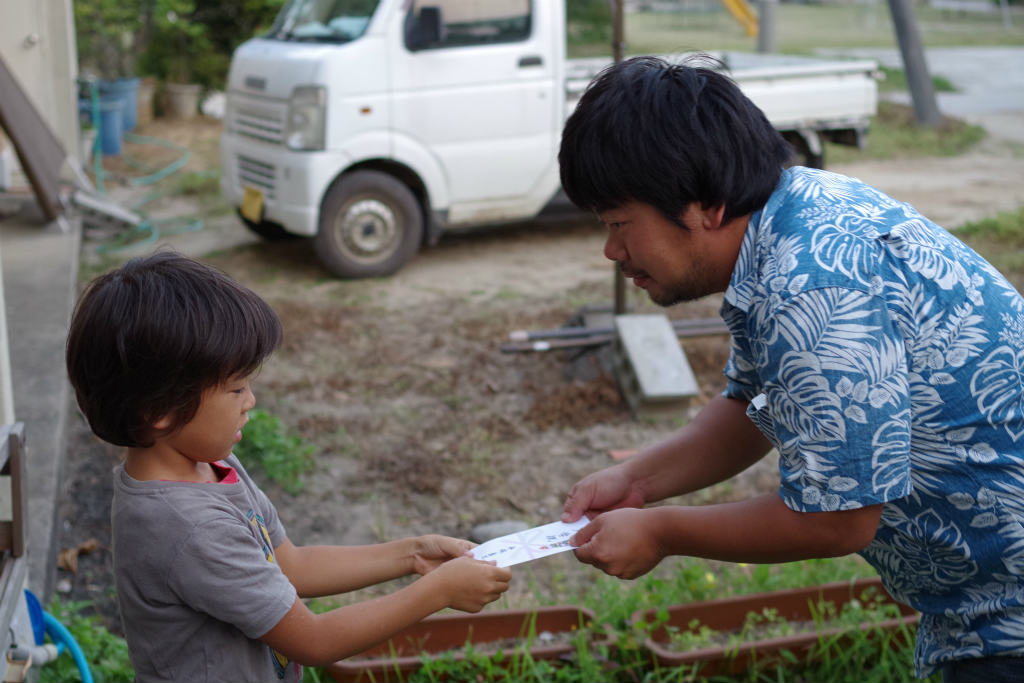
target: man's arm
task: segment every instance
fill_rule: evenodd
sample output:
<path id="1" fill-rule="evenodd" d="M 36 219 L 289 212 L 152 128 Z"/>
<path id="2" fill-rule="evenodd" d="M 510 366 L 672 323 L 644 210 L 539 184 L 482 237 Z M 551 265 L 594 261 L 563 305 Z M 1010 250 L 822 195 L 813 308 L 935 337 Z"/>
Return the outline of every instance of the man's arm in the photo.
<path id="1" fill-rule="evenodd" d="M 647 503 L 701 489 L 724 480 L 744 470 L 763 457 L 772 446 L 745 413 L 747 402 L 718 395 L 709 402 L 691 422 L 668 438 L 636 455 L 623 463 L 589 475 L 574 486 L 567 498 L 562 519 L 571 523 L 587 512 L 592 516 L 608 510 L 624 507 L 640 507 Z"/>
<path id="2" fill-rule="evenodd" d="M 723 481 L 746 469 L 759 460 L 771 449 L 771 444 L 746 414 L 748 402 L 719 395 L 712 399 L 691 422 L 663 441 L 639 454 L 637 458 L 624 463 L 631 477 L 644 492 L 645 502 L 654 502 L 668 497 L 692 492 Z"/>
<path id="3" fill-rule="evenodd" d="M 766 494 L 740 502 L 703 506 L 667 506 L 645 509 L 623 509 L 602 514 L 574 536 L 573 542 L 579 546 L 575 552 L 580 560 L 594 565 L 611 575 L 629 579 L 644 574 L 668 555 L 683 555 L 735 562 L 768 563 L 785 562 L 811 558 L 840 556 L 861 550 L 871 542 L 878 527 L 883 505 L 877 505 L 845 511 L 802 513 L 789 509 L 777 494 Z"/>

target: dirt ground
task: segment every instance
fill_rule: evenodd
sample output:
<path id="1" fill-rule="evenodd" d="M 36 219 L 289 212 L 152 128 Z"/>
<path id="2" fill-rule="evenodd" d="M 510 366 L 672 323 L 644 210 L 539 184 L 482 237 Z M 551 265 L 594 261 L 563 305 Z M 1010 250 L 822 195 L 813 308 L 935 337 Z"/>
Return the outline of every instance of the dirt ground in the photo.
<path id="1" fill-rule="evenodd" d="M 613 270 L 601 253 L 603 232 L 591 218 L 571 216 L 446 237 L 391 278 L 368 281 L 336 281 L 318 263 L 308 242 L 263 243 L 250 236 L 232 215 L 195 196 L 168 196 L 146 206 L 153 216 L 201 215 L 202 229 L 163 235 L 159 241 L 202 257 L 254 288 L 278 310 L 285 327 L 285 345 L 266 365 L 255 387 L 258 404 L 316 446 L 316 470 L 305 478 L 305 490 L 295 497 L 264 481 L 294 543 L 362 544 L 433 531 L 467 538 L 475 525 L 496 520 L 519 520 L 531 525 L 557 520 L 568 488 L 583 475 L 613 463 L 612 452 L 649 444 L 682 423 L 720 389 L 729 340 L 721 335 L 683 340 L 683 347 L 698 380 L 701 394 L 672 417 L 634 420 L 597 352 L 502 353 L 501 348 L 511 330 L 557 328 L 574 319 L 583 307 L 608 305 L 613 293 Z M 1024 155 L 992 138 L 961 158 L 858 163 L 834 169 L 869 181 L 949 226 L 1024 205 Z M 96 440 L 72 411 L 64 476 L 60 547 L 65 550 L 57 588 L 65 599 L 90 600 L 112 629 L 119 632 L 110 573 L 109 530 L 110 471 L 118 452 Z M 506 606 L 571 600 L 598 576 L 567 553 L 516 568 Z M 182 173 L 216 169 L 217 120 L 199 119 L 187 123 L 157 120 L 140 132 L 187 146 L 193 153 Z M 734 480 L 680 500 L 696 503 L 730 500 L 775 488 L 778 478 L 770 458 Z M 87 234 L 83 244 L 83 273 L 92 274 L 153 244 L 100 257 L 96 252 L 110 236 Z M 671 318 L 714 318 L 720 301 L 712 298 L 664 310 Z M 122 158 L 106 161 L 107 171 L 132 176 L 131 156 L 151 153 L 129 144 Z M 129 205 L 149 190 L 109 181 L 111 196 Z M 631 291 L 628 300 L 633 312 L 662 312 Z"/>

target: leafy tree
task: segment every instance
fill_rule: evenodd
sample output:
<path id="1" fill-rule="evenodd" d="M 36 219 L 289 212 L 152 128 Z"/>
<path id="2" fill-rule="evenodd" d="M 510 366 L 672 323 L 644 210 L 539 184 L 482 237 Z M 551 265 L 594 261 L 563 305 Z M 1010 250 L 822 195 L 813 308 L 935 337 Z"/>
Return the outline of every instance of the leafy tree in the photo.
<path id="1" fill-rule="evenodd" d="M 76 0 L 73 4 L 78 58 L 82 71 L 90 71 L 103 78 L 116 78 L 134 75 L 135 63 L 139 53 L 139 41 L 140 17 L 143 13 L 143 0 Z"/>

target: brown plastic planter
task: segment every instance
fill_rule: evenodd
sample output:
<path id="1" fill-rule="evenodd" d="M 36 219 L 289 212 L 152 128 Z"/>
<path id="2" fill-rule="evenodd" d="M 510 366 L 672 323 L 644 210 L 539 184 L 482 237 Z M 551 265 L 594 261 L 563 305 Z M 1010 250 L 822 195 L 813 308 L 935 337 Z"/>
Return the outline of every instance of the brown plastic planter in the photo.
<path id="1" fill-rule="evenodd" d="M 837 608 L 854 599 L 860 599 L 866 590 L 872 588 L 883 603 L 897 604 L 902 616 L 870 626 L 885 631 L 895 631 L 903 625 L 916 626 L 920 616 L 915 610 L 892 600 L 877 577 L 850 582 L 839 582 L 804 588 L 770 592 L 668 607 L 669 621 L 650 634 L 645 644 L 655 661 L 663 666 L 697 666 L 701 676 L 731 675 L 748 672 L 751 666 L 764 666 L 779 660 L 779 653 L 786 650 L 802 659 L 819 639 L 818 632 L 744 642 L 737 646 L 704 648 L 688 651 L 675 651 L 669 648 L 670 636 L 666 627 L 673 626 L 684 632 L 693 620 L 717 631 L 729 631 L 741 629 L 749 612 L 760 612 L 764 609 L 775 609 L 780 616 L 791 622 L 812 620 L 811 606 L 826 601 L 832 602 Z M 633 622 L 654 622 L 657 609 L 633 614 Z M 823 630 L 821 636 L 830 637 L 842 634 L 842 628 Z"/>
<path id="2" fill-rule="evenodd" d="M 476 646 L 517 639 L 526 644 L 526 637 L 533 636 L 528 652 L 536 660 L 553 660 L 574 652 L 572 643 L 560 641 L 550 645 L 538 641 L 536 635 L 545 632 L 555 634 L 575 631 L 593 621 L 594 613 L 588 609 L 571 606 L 553 606 L 519 610 L 496 610 L 474 614 L 446 614 L 432 616 L 395 635 L 392 639 L 360 654 L 326 667 L 337 682 L 392 681 L 406 678 L 421 667 L 421 654 L 435 655 L 452 650 L 456 660 L 465 659 L 462 650 L 467 641 Z M 507 663 L 516 650 L 514 646 L 501 648 Z"/>

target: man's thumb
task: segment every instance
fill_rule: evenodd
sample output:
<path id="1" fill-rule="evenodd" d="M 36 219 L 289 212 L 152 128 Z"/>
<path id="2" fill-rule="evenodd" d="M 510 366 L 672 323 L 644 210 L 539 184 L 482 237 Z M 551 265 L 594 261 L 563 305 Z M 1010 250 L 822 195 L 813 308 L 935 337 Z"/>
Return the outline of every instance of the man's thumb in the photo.
<path id="1" fill-rule="evenodd" d="M 586 544 L 590 541 L 597 532 L 599 528 L 599 524 L 597 520 L 593 520 L 577 532 L 569 540 L 570 545 L 577 548 Z"/>

